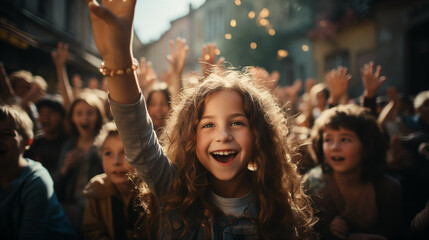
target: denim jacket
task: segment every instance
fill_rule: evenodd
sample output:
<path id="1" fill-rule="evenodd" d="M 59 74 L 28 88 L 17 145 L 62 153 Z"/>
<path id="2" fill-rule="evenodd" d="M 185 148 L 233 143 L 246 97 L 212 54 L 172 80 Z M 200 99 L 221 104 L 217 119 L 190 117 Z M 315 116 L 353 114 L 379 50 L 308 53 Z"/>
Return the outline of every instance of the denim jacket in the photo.
<path id="1" fill-rule="evenodd" d="M 237 218 L 232 216 L 228 216 L 223 213 L 222 215 L 214 219 L 213 224 L 211 227 L 211 239 L 218 240 L 242 240 L 255 239 L 257 235 L 257 230 L 256 219 L 251 217 L 241 217 Z M 205 234 L 206 230 L 203 224 L 194 220 L 195 221 L 190 221 L 190 226 L 182 239 L 202 240 L 205 239 Z M 174 238 L 171 238 L 171 232 L 170 228 L 166 224 L 163 228 L 160 235 L 160 239 L 179 239 L 179 236 L 182 232 L 184 227 L 179 219 L 175 219 L 177 220 L 172 220 L 173 234 Z"/>
<path id="2" fill-rule="evenodd" d="M 155 133 L 152 122 L 147 111 L 145 101 L 143 95 L 141 95 L 139 101 L 133 104 L 124 105 L 115 102 L 109 98 L 111 109 L 113 115 L 124 147 L 126 160 L 138 170 L 148 185 L 152 193 L 161 196 L 170 191 L 175 174 L 175 168 L 169 161 L 164 153 Z M 257 231 L 257 227 L 256 222 L 257 216 L 235 218 L 223 214 L 214 220 L 212 228 L 212 239 L 254 239 Z M 205 228 L 199 222 L 191 221 L 191 226 L 183 239 L 204 239 Z M 181 221 L 173 221 L 173 239 L 178 237 L 178 234 L 182 232 Z M 164 225 L 164 230 L 161 231 L 160 239 L 171 239 L 171 234 L 168 227 Z M 256 202 L 248 208 L 256 208 L 254 212 L 259 213 L 259 208 Z"/>

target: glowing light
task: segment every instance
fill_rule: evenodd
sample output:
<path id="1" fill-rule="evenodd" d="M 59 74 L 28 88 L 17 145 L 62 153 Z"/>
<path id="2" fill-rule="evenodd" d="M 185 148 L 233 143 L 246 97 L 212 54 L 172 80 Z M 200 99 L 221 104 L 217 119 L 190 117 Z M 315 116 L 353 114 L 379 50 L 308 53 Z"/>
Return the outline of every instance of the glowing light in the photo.
<path id="1" fill-rule="evenodd" d="M 250 48 L 255 49 L 257 48 L 257 44 L 255 42 L 251 42 L 250 47 Z"/>
<path id="2" fill-rule="evenodd" d="M 251 19 L 255 18 L 255 14 L 256 15 L 254 11 L 250 11 L 248 14 L 248 17 Z"/>
<path id="3" fill-rule="evenodd" d="M 269 29 L 268 31 L 269 35 L 274 36 L 276 32 L 274 29 Z"/>
<path id="4" fill-rule="evenodd" d="M 234 19 L 233 18 L 230 22 L 230 26 L 232 27 L 236 27 L 236 20 Z"/>
<path id="5" fill-rule="evenodd" d="M 240 6 L 241 4 L 241 0 L 235 0 L 235 4 L 236 6 Z"/>
<path id="6" fill-rule="evenodd" d="M 309 51 L 309 46 L 305 44 L 303 45 L 302 46 L 302 50 L 305 52 Z"/>
<path id="7" fill-rule="evenodd" d="M 225 36 L 226 39 L 230 40 L 232 37 L 233 36 L 229 33 L 226 33 Z"/>
<path id="8" fill-rule="evenodd" d="M 284 58 L 288 56 L 288 52 L 285 50 L 282 49 L 278 50 L 277 54 L 280 58 Z"/>
<path id="9" fill-rule="evenodd" d="M 207 54 L 204 56 L 204 59 L 208 61 L 209 59 L 210 61 L 210 56 L 211 55 Z"/>
<path id="10" fill-rule="evenodd" d="M 264 8 L 260 11 L 259 16 L 261 18 L 265 18 L 269 16 L 269 10 L 266 8 Z"/>
<path id="11" fill-rule="evenodd" d="M 260 25 L 265 26 L 270 22 L 268 20 L 263 18 L 264 19 L 260 19 L 260 22 L 259 20 Z"/>
<path id="12" fill-rule="evenodd" d="M 220 55 L 220 50 L 218 49 L 216 49 L 215 52 L 216 55 Z"/>
<path id="13" fill-rule="evenodd" d="M 320 26 L 322 27 L 326 27 L 327 25 L 327 21 L 323 20 L 322 19 L 319 23 Z"/>

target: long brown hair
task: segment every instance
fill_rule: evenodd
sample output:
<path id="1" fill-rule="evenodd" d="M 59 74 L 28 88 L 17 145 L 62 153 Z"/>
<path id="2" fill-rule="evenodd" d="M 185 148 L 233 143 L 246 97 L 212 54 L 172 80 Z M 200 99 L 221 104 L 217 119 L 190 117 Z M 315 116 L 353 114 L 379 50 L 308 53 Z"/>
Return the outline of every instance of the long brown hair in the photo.
<path id="1" fill-rule="evenodd" d="M 300 239 L 311 238 L 310 228 L 313 223 L 313 216 L 308 197 L 304 194 L 296 166 L 292 158 L 295 149 L 294 144 L 287 140 L 288 131 L 286 117 L 284 112 L 270 92 L 257 86 L 246 72 L 227 71 L 221 74 L 214 73 L 205 79 L 191 81 L 181 94 L 171 113 L 164 133 L 161 138 L 168 157 L 176 167 L 177 175 L 171 191 L 161 199 L 164 204 L 163 215 L 167 217 L 167 222 L 172 230 L 171 220 L 168 216 L 178 214 L 184 227 L 180 237 L 184 236 L 187 229 L 191 227 L 192 222 L 199 222 L 206 230 L 206 237 L 210 238 L 211 233 L 210 228 L 214 218 L 220 212 L 214 207 L 210 197 L 210 187 L 213 176 L 199 162 L 196 155 L 196 127 L 201 118 L 205 104 L 205 99 L 211 94 L 226 89 L 234 90 L 242 97 L 245 114 L 249 121 L 251 129 L 255 137 L 254 156 L 249 164 L 252 168 L 252 190 L 258 198 L 260 206 L 259 216 L 256 220 L 258 228 L 258 239 Z"/>
<path id="2" fill-rule="evenodd" d="M 77 138 L 79 137 L 79 133 L 77 128 L 75 124 L 74 124 L 72 120 L 73 116 L 73 112 L 76 106 L 79 102 L 84 102 L 91 106 L 95 108 L 97 113 L 97 118 L 96 125 L 94 129 L 95 133 L 94 137 L 97 136 L 104 123 L 106 118 L 105 115 L 105 111 L 102 103 L 98 96 L 91 92 L 84 92 L 79 95 L 79 97 L 74 100 L 71 105 L 68 113 L 67 120 L 67 128 L 68 132 L 73 136 L 71 137 Z"/>

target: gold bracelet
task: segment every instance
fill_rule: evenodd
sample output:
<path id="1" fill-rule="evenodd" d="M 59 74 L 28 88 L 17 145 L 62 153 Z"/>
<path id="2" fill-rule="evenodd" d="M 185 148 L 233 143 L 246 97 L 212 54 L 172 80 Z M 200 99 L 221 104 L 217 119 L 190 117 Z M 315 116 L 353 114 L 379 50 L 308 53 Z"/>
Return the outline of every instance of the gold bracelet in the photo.
<path id="1" fill-rule="evenodd" d="M 123 69 L 111 70 L 106 68 L 104 60 L 102 63 L 99 69 L 100 73 L 104 76 L 109 76 L 111 77 L 124 75 L 126 74 L 130 74 L 137 70 L 139 68 L 139 64 L 136 58 L 133 58 L 133 62 L 131 66 L 125 69 Z"/>

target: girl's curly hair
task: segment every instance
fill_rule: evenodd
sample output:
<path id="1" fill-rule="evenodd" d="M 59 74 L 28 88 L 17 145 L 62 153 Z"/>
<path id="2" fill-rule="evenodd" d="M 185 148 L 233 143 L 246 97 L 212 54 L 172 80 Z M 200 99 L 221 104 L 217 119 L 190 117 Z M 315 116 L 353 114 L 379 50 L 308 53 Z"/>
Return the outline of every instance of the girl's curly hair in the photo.
<path id="1" fill-rule="evenodd" d="M 287 140 L 288 131 L 286 115 L 273 96 L 269 91 L 256 85 L 248 73 L 230 70 L 223 73 L 213 73 L 205 79 L 194 79 L 190 81 L 179 97 L 178 101 L 174 104 L 161 139 L 169 159 L 175 165 L 177 175 L 171 191 L 161 199 L 164 207 L 162 216 L 167 217 L 167 222 L 172 231 L 172 222 L 168 216 L 174 215 L 178 213 L 184 227 L 183 231 L 179 237 L 183 237 L 193 222 L 199 222 L 206 230 L 206 236 L 209 240 L 211 234 L 210 227 L 215 217 L 219 212 L 215 207 L 210 198 L 210 187 L 213 176 L 202 165 L 196 157 L 196 127 L 202 116 L 207 96 L 226 89 L 234 90 L 242 96 L 244 111 L 249 121 L 251 130 L 255 137 L 254 156 L 249 165 L 249 170 L 253 171 L 252 190 L 259 200 L 260 210 L 257 221 L 258 235 L 254 238 L 267 239 L 303 239 L 312 237 L 310 229 L 314 222 L 312 210 L 308 198 L 303 191 L 296 165 L 292 158 L 296 144 Z"/>
<path id="2" fill-rule="evenodd" d="M 324 172 L 329 172 L 333 170 L 325 163 L 323 148 L 323 131 L 328 128 L 335 130 L 339 130 L 341 127 L 355 132 L 362 144 L 363 155 L 362 162 L 362 172 L 361 179 L 365 181 L 371 181 L 380 176 L 381 176 L 385 169 L 386 159 L 387 144 L 379 127 L 375 118 L 370 113 L 368 109 L 352 104 L 342 105 L 324 111 L 320 117 L 316 121 L 311 134 L 311 140 L 312 144 L 310 149 L 309 149 L 313 156 L 322 166 Z"/>

